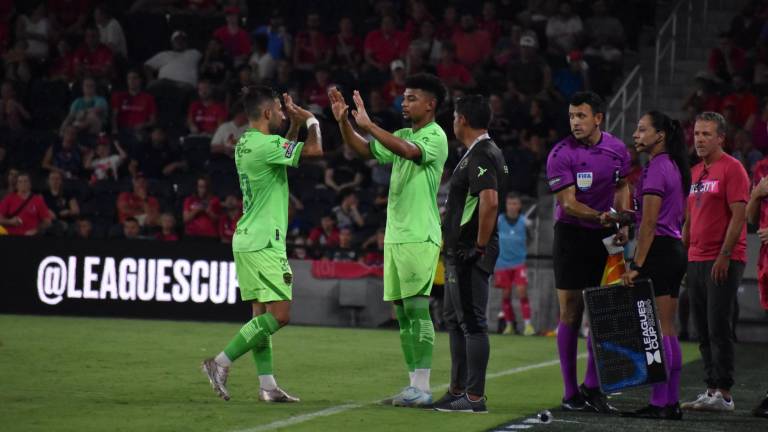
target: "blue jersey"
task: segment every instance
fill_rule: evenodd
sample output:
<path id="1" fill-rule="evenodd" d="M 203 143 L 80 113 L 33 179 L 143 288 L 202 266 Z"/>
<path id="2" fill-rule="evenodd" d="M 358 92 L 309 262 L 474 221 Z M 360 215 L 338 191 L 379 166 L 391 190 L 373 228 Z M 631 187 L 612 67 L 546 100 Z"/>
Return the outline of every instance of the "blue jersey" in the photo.
<path id="1" fill-rule="evenodd" d="M 505 269 L 518 266 L 525 263 L 527 253 L 526 220 L 525 216 L 520 215 L 516 221 L 510 222 L 504 214 L 500 214 L 498 218 L 497 226 L 499 238 L 499 248 L 500 252 L 496 264 L 496 270 Z"/>

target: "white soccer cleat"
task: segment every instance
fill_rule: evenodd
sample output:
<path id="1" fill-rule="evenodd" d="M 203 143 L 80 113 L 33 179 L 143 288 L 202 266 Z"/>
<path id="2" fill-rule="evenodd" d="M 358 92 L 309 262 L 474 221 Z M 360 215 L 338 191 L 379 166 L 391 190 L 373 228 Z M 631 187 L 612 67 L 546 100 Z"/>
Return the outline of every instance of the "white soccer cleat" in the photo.
<path id="1" fill-rule="evenodd" d="M 207 358 L 202 363 L 202 371 L 206 374 L 211 385 L 214 390 L 220 397 L 226 401 L 230 400 L 230 395 L 226 387 L 226 383 L 228 376 L 228 369 L 217 364 L 213 358 Z"/>
<path id="2" fill-rule="evenodd" d="M 291 396 L 282 389 L 278 387 L 271 390 L 266 390 L 262 388 L 259 389 L 259 399 L 266 402 L 283 403 L 293 403 L 301 401 L 299 398 Z"/>
<path id="3" fill-rule="evenodd" d="M 393 398 L 392 405 L 398 407 L 424 407 L 432 404 L 432 394 L 421 390 L 412 386 L 410 386 L 405 388 L 402 392 Z"/>

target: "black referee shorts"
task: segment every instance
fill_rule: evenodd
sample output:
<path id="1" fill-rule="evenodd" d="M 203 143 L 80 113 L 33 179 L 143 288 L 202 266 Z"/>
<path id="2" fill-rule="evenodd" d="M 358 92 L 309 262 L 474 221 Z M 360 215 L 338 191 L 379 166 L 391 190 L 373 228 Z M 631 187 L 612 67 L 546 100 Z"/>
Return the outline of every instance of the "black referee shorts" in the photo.
<path id="1" fill-rule="evenodd" d="M 641 277 L 652 279 L 655 295 L 658 296 L 670 295 L 674 299 L 679 297 L 680 286 L 687 269 L 687 255 L 685 251 L 681 240 L 666 236 L 656 236 L 653 241 L 643 266 L 643 270 Z"/>
<path id="2" fill-rule="evenodd" d="M 566 290 L 581 290 L 587 288 L 599 286 L 602 278 L 608 254 L 602 239 L 615 234 L 613 229 L 593 229 L 581 227 L 566 223 L 556 222 L 554 229 L 553 262 L 556 288 Z"/>

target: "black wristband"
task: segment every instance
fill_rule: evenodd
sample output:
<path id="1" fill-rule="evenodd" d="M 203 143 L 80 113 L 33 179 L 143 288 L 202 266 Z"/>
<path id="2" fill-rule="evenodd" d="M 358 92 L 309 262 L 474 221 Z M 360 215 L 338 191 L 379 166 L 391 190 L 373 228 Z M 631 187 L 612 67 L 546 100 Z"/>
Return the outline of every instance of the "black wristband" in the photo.
<path id="1" fill-rule="evenodd" d="M 632 261 L 629 265 L 630 270 L 637 271 L 638 273 L 642 273 L 643 269 L 643 267 L 636 264 L 636 262 Z"/>

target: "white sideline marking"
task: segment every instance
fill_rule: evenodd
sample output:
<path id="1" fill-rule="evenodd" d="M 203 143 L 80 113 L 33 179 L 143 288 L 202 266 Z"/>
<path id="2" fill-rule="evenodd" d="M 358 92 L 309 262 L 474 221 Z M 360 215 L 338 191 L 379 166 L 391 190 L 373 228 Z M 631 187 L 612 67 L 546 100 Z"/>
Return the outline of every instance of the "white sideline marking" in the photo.
<path id="1" fill-rule="evenodd" d="M 318 418 L 332 415 L 358 408 L 367 405 L 381 403 L 381 399 L 367 403 L 357 404 L 346 404 L 331 407 L 318 411 L 300 415 L 286 419 L 251 428 L 237 430 L 233 432 L 259 432 L 272 430 L 302 423 Z M 502 377 L 545 367 L 556 365 L 560 363 L 559 359 L 553 360 L 510 369 L 486 375 L 486 380 Z M 434 387 L 439 388 L 447 388 L 449 384 L 443 384 Z M 588 354 L 582 353 L 576 358 L 585 358 Z"/>

